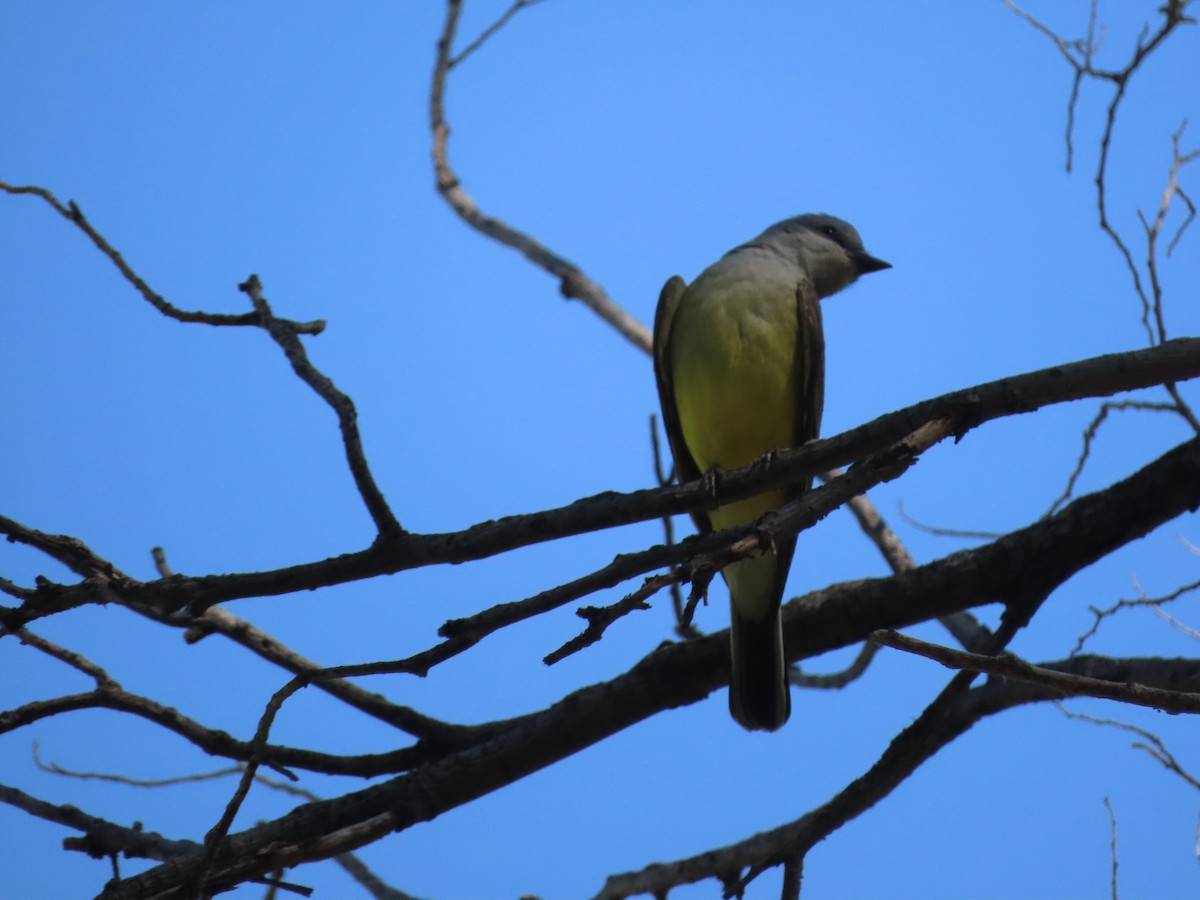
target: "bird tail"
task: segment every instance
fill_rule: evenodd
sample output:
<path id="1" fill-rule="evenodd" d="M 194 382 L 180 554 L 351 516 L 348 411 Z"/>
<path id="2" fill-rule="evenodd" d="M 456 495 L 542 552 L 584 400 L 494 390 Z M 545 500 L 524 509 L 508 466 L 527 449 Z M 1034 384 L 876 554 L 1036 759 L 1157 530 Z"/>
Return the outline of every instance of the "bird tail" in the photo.
<path id="1" fill-rule="evenodd" d="M 783 648 L 780 612 L 778 608 L 764 620 L 754 620 L 741 615 L 734 607 L 731 617 L 732 651 L 732 676 L 729 698 L 730 711 L 734 719 L 746 729 L 772 731 L 781 727 L 790 716 L 790 699 Z"/>
<path id="2" fill-rule="evenodd" d="M 729 697 L 730 710 L 734 719 L 746 729 L 772 731 L 781 727 L 790 717 L 790 696 L 783 642 L 781 617 L 778 597 L 781 592 L 774 582 L 779 576 L 779 560 L 768 552 L 761 557 L 736 563 L 726 568 L 725 575 L 730 584 L 731 606 L 731 651 L 732 673 Z M 758 599 L 758 603 L 747 603 L 748 598 Z"/>

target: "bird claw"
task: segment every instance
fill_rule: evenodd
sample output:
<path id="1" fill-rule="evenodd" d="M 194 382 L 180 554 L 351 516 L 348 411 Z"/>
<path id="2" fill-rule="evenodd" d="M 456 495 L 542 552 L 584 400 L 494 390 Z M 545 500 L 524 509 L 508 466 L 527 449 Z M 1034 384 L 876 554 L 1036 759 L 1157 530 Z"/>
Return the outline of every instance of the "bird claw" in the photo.
<path id="1" fill-rule="evenodd" d="M 725 473 L 723 469 L 715 465 L 703 474 L 702 479 L 706 492 L 715 500 L 720 485 L 725 477 Z"/>
<path id="2" fill-rule="evenodd" d="M 778 555 L 778 546 L 774 535 L 763 527 L 755 528 L 754 533 L 758 543 L 764 554 L 768 553 Z"/>

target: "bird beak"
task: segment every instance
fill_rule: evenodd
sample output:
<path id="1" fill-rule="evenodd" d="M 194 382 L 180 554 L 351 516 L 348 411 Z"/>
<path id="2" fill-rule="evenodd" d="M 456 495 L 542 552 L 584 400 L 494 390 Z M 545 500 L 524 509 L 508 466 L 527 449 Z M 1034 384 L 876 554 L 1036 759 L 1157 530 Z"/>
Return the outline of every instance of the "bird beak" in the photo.
<path id="1" fill-rule="evenodd" d="M 859 270 L 860 274 L 865 274 L 891 268 L 891 264 L 863 252 L 855 255 L 855 262 Z"/>

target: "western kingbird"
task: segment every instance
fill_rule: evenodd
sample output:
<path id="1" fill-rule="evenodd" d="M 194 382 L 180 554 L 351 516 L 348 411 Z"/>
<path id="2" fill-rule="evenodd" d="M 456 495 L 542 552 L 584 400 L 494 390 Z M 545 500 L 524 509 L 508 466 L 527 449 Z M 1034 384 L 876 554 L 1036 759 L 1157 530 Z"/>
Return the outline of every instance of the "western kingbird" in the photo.
<path id="1" fill-rule="evenodd" d="M 770 450 L 798 446 L 818 436 L 824 393 L 824 341 L 819 300 L 837 293 L 864 274 L 890 268 L 890 264 L 868 254 L 857 231 L 850 224 L 826 214 L 805 214 L 776 223 L 754 239 L 731 250 L 688 285 L 676 275 L 663 288 L 655 315 L 654 364 L 664 422 L 680 482 L 696 479 L 710 471 L 744 466 Z M 722 572 L 730 590 L 732 676 L 729 698 L 732 717 L 746 729 L 774 731 L 790 717 L 790 702 L 780 614 L 782 595 L 795 546 L 794 536 L 762 554 L 727 565 Z M 807 483 L 733 502 L 693 517 L 701 532 L 747 524 L 809 488 Z"/>

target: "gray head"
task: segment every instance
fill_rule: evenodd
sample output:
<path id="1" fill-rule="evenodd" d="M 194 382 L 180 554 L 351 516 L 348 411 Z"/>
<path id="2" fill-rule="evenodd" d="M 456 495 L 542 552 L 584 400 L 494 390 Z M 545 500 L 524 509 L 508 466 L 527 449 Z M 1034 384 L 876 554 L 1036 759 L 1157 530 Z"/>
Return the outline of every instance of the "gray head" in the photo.
<path id="1" fill-rule="evenodd" d="M 861 275 L 889 268 L 890 264 L 867 253 L 860 236 L 853 225 L 828 214 L 804 214 L 774 224 L 744 247 L 767 247 L 797 262 L 810 276 L 820 297 L 831 296 L 855 281 Z"/>

